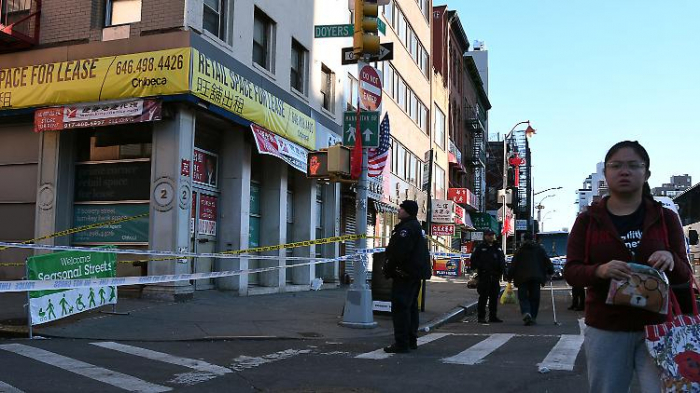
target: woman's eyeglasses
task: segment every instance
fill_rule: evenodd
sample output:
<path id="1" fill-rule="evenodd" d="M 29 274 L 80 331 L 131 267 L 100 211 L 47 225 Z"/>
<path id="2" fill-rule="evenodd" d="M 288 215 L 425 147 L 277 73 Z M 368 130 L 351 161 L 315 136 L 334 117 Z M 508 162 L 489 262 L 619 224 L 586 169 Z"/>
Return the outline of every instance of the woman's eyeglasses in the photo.
<path id="1" fill-rule="evenodd" d="M 635 171 L 639 170 L 643 170 L 647 165 L 643 162 L 631 161 L 627 162 L 615 161 L 605 162 L 605 168 L 616 171 L 625 168 Z"/>

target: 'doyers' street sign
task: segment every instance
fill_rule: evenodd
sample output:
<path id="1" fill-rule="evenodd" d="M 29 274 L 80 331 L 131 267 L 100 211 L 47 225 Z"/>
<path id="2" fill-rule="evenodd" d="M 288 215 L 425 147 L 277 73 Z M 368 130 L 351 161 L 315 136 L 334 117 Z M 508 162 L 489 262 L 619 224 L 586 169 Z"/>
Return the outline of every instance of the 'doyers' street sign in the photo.
<path id="1" fill-rule="evenodd" d="M 361 104 L 361 108 L 365 110 L 374 111 L 378 109 L 382 99 L 382 86 L 381 79 L 376 69 L 370 65 L 365 65 L 360 69 L 359 76 L 359 93 Z"/>
<path id="2" fill-rule="evenodd" d="M 354 24 L 337 24 L 335 25 L 318 25 L 314 26 L 314 34 L 315 38 L 331 38 L 348 37 L 352 37 L 354 33 Z M 386 34 L 386 25 L 381 19 L 377 19 L 378 29 L 382 34 Z"/>

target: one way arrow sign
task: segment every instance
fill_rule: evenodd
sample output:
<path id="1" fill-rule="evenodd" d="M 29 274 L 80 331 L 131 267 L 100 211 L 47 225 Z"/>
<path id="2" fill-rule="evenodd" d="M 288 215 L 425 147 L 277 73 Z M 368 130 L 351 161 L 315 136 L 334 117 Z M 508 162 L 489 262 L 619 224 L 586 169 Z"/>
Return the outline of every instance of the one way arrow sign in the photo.
<path id="1" fill-rule="evenodd" d="M 360 130 L 362 130 L 363 139 L 362 143 L 364 148 L 377 147 L 379 146 L 379 111 L 362 111 L 360 115 Z M 344 112 L 343 137 L 343 145 L 348 146 L 355 146 L 356 137 L 355 133 L 357 122 L 357 111 L 349 111 Z"/>
<path id="2" fill-rule="evenodd" d="M 378 55 L 371 55 L 367 62 L 373 62 L 389 60 L 393 60 L 393 42 L 389 42 L 380 44 L 380 51 Z M 355 64 L 359 61 L 355 57 L 354 52 L 352 47 L 348 47 L 346 48 L 342 48 L 342 58 L 341 63 L 344 65 L 351 64 Z"/>

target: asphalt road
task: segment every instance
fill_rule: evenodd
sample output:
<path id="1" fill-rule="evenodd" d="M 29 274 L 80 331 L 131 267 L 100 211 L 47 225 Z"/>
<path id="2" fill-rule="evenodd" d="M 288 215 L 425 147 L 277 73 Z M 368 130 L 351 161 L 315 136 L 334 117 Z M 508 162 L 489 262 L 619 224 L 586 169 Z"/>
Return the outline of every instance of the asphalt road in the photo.
<path id="1" fill-rule="evenodd" d="M 479 325 L 473 315 L 424 335 L 417 350 L 407 354 L 386 355 L 380 348 L 390 343 L 391 337 L 357 340 L 284 340 L 192 342 L 102 342 L 87 340 L 0 340 L 0 391 L 49 392 L 110 392 L 129 391 L 152 392 L 172 391 L 185 392 L 402 392 L 438 391 L 447 392 L 480 391 L 504 393 L 509 392 L 587 392 L 584 356 L 580 343 L 579 319 L 582 313 L 565 310 L 570 297 L 566 291 L 557 294 L 558 326 L 553 323 L 549 291 L 544 291 L 538 326 L 523 326 L 516 306 L 502 306 L 500 315 L 506 322 L 502 324 Z M 537 372 L 543 364 L 551 370 L 545 373 Z"/>

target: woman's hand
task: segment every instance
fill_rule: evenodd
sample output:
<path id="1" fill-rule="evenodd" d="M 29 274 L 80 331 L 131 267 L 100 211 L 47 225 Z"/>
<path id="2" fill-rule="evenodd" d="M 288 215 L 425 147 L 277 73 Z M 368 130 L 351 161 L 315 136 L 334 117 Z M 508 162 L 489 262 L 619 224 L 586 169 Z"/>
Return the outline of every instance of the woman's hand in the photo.
<path id="1" fill-rule="evenodd" d="M 601 265 L 597 267 L 595 272 L 598 277 L 604 279 L 608 279 L 625 280 L 630 277 L 631 270 L 628 264 L 625 262 L 617 260 L 612 260 L 609 262 Z"/>
<path id="2" fill-rule="evenodd" d="M 653 253 L 648 260 L 647 263 L 656 269 L 663 271 L 672 271 L 674 267 L 674 259 L 672 253 L 664 250 L 660 250 Z"/>

